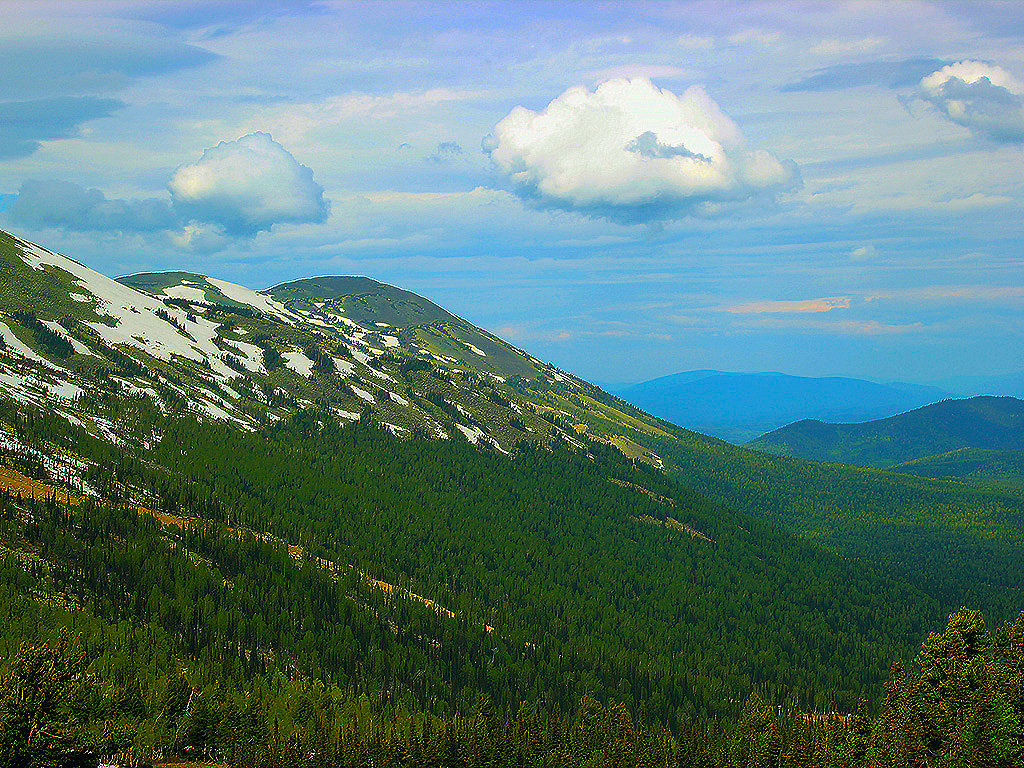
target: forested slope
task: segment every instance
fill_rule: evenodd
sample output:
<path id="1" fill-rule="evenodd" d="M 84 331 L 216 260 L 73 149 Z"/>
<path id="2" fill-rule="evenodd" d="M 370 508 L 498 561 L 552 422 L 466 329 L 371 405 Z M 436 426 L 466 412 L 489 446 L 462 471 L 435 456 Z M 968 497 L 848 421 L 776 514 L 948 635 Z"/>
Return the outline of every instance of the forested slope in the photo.
<path id="1" fill-rule="evenodd" d="M 501 709 L 547 695 L 570 711 L 583 694 L 620 702 L 659 721 L 678 722 L 700 714 L 728 711 L 730 701 L 755 688 L 850 703 L 858 691 L 873 684 L 940 612 L 938 604 L 906 585 L 706 501 L 651 468 L 635 464 L 610 447 L 587 454 L 566 448 L 524 447 L 512 458 L 482 452 L 466 442 L 396 437 L 364 420 L 344 427 L 312 410 L 257 433 L 243 433 L 227 425 L 143 414 L 164 435 L 144 459 L 81 435 L 60 435 L 57 420 L 21 418 L 21 436 L 75 446 L 80 456 L 104 462 L 88 478 L 104 495 L 137 498 L 159 512 L 185 512 L 214 524 L 189 526 L 178 534 L 183 547 L 217 570 L 197 582 L 159 563 L 160 532 L 129 506 L 115 519 L 92 513 L 71 525 L 57 514 L 48 534 L 34 534 L 30 525 L 20 533 L 45 560 L 79 564 L 110 555 L 101 536 L 133 543 L 130 562 L 99 561 L 78 576 L 88 593 L 123 595 L 97 611 L 113 620 L 123 609 L 172 633 L 185 626 L 186 654 L 222 666 L 229 677 L 259 670 L 238 648 L 266 648 L 307 675 L 359 685 L 381 684 L 381 662 L 420 705 L 457 706 L 465 692 L 486 692 Z M 427 597 L 454 614 L 420 611 L 435 629 L 410 631 L 424 643 L 404 650 L 396 639 L 374 652 L 371 627 L 354 606 L 330 607 L 360 584 L 359 573 Z M 303 580 L 290 576 L 286 541 L 301 546 Z M 270 542 L 247 541 L 217 526 L 272 534 Z M 337 597 L 329 598 L 332 571 L 316 564 L 333 562 L 344 577 Z M 409 618 L 388 618 L 405 631 Z M 101 574 L 124 574 L 106 583 Z M 438 656 L 419 658 L 432 647 Z"/>
<path id="2" fill-rule="evenodd" d="M 986 485 L 920 477 L 875 469 L 816 462 L 771 455 L 678 433 L 675 441 L 652 441 L 652 448 L 664 453 L 668 474 L 718 502 L 769 521 L 806 538 L 856 556 L 910 582 L 949 607 L 967 604 L 976 605 L 1001 622 L 1021 609 L 1024 584 L 1018 564 L 1024 554 L 1024 501 L 1019 487 Z"/>
<path id="3" fill-rule="evenodd" d="M 892 470 L 926 477 L 945 478 L 954 478 L 972 481 L 999 481 L 1024 483 L 1024 450 L 997 450 L 973 448 L 962 448 L 957 450 L 906 462 L 894 466 Z"/>
<path id="4" fill-rule="evenodd" d="M 965 448 L 989 450 L 1024 450 L 1024 399 L 982 396 L 961 400 L 947 400 L 884 419 L 852 424 L 840 424 L 806 420 L 783 427 L 750 442 L 749 447 L 783 455 L 865 466 L 888 467 Z"/>

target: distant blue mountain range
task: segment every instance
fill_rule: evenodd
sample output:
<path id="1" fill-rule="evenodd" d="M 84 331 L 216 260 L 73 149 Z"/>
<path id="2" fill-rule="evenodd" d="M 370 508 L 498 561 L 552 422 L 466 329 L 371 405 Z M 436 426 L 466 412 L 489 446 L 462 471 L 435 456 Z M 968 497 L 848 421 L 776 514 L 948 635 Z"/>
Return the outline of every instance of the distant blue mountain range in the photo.
<path id="1" fill-rule="evenodd" d="M 736 443 L 744 442 L 785 425 L 805 418 L 831 422 L 861 422 L 887 417 L 951 397 L 948 391 L 932 386 L 896 382 L 882 383 L 843 377 L 802 377 L 772 372 L 735 373 L 712 370 L 700 370 L 679 373 L 624 387 L 611 388 L 614 395 L 652 414 L 682 426 Z"/>

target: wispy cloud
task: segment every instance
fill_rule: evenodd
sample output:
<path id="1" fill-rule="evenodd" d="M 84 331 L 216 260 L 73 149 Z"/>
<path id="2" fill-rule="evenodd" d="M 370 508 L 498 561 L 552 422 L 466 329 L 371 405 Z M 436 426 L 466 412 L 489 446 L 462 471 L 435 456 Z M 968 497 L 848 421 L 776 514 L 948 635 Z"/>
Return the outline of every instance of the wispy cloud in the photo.
<path id="1" fill-rule="evenodd" d="M 865 301 L 900 300 L 911 300 L 935 302 L 962 301 L 995 301 L 1024 299 L 1024 285 L 949 285 L 947 286 L 930 286 L 892 291 L 884 291 L 865 296 Z"/>
<path id="2" fill-rule="evenodd" d="M 871 85 L 893 88 L 899 88 L 917 85 L 922 78 L 950 62 L 938 59 L 920 57 L 894 61 L 886 60 L 852 63 L 843 63 L 817 70 L 801 79 L 783 86 L 782 91 L 787 92 L 814 91 L 834 91 Z"/>
<path id="3" fill-rule="evenodd" d="M 724 311 L 734 314 L 802 314 L 827 312 L 837 309 L 850 308 L 851 297 L 845 296 L 838 297 L 827 297 L 799 300 L 773 300 L 748 302 L 727 307 Z"/>
<path id="4" fill-rule="evenodd" d="M 79 132 L 81 124 L 94 119 L 107 117 L 125 106 L 123 102 L 113 99 L 86 96 L 76 97 L 59 97 L 17 102 L 0 102 L 0 160 L 28 156 L 38 149 L 42 141 L 73 137 Z"/>
<path id="5" fill-rule="evenodd" d="M 877 250 L 874 245 L 868 244 L 866 245 L 856 247 L 850 251 L 850 256 L 851 260 L 861 262 L 868 261 L 875 258 L 878 254 Z"/>
<path id="6" fill-rule="evenodd" d="M 748 28 L 732 34 L 728 36 L 728 42 L 734 45 L 747 45 L 754 44 L 763 47 L 770 47 L 778 43 L 781 38 L 780 32 L 773 30 L 768 30 L 756 28 Z"/>
<path id="7" fill-rule="evenodd" d="M 887 39 L 879 36 L 852 39 L 838 38 L 826 38 L 817 43 L 810 48 L 810 53 L 821 56 L 840 56 L 865 53 L 879 49 L 886 44 Z"/>
<path id="8" fill-rule="evenodd" d="M 314 131 L 323 131 L 356 120 L 387 120 L 422 112 L 442 106 L 479 99 L 487 94 L 480 91 L 454 89 L 441 87 L 420 91 L 402 91 L 386 94 L 353 93 L 330 97 L 319 101 L 297 104 L 275 105 L 265 108 L 252 118 L 245 128 L 249 130 L 265 130 L 287 142 L 301 141 Z"/>
<path id="9" fill-rule="evenodd" d="M 605 68 L 588 73 L 588 80 L 599 82 L 616 78 L 627 78 L 642 77 L 652 79 L 696 79 L 700 74 L 697 70 L 670 65 L 640 64 L 628 64 Z"/>
<path id="10" fill-rule="evenodd" d="M 887 322 L 873 319 L 862 320 L 854 319 L 833 320 L 824 318 L 799 316 L 772 316 L 757 317 L 757 326 L 767 329 L 817 332 L 836 335 L 863 336 L 887 336 L 921 332 L 929 329 L 928 325 L 918 321 L 906 323 Z"/>

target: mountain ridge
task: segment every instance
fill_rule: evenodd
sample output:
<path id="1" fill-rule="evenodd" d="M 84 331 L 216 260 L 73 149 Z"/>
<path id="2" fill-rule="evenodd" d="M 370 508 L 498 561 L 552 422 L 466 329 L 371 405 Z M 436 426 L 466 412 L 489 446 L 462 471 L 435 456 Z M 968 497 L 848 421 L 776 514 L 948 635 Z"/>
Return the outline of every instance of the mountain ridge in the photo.
<path id="1" fill-rule="evenodd" d="M 835 421 L 860 421 L 900 413 L 949 395 L 935 387 L 897 382 L 883 383 L 841 376 L 819 377 L 795 376 L 778 372 L 729 372 L 702 370 L 674 374 L 616 390 L 618 396 L 652 413 L 702 432 L 735 442 L 742 442 L 803 418 L 819 418 Z"/>
<path id="2" fill-rule="evenodd" d="M 878 467 L 893 467 L 963 449 L 1007 451 L 1024 449 L 1024 401 L 1011 397 L 978 396 L 964 399 L 948 399 L 888 418 L 853 424 L 834 424 L 816 420 L 804 420 L 778 429 L 748 443 L 749 447 L 802 458 Z"/>
<path id="3" fill-rule="evenodd" d="M 633 710 L 671 721 L 720 711 L 752 685 L 834 689 L 849 698 L 847 668 L 866 654 L 883 673 L 892 650 L 874 634 L 876 626 L 909 643 L 938 612 L 938 603 L 918 589 L 712 502 L 667 477 L 648 461 L 630 461 L 612 441 L 586 435 L 552 406 L 541 415 L 518 405 L 523 427 L 546 424 L 545 434 L 513 444 L 509 456 L 483 437 L 496 434 L 495 419 L 513 405 L 482 399 L 499 408 L 486 422 L 475 401 L 445 399 L 470 383 L 497 395 L 498 380 L 461 376 L 459 365 L 401 368 L 413 355 L 392 359 L 368 352 L 377 334 L 340 323 L 345 347 L 365 351 L 368 363 L 352 370 L 396 374 L 383 385 L 397 394 L 400 381 L 457 424 L 474 423 L 457 406 L 482 417 L 476 443 L 421 430 L 395 431 L 376 405 L 349 418 L 329 399 L 271 405 L 279 417 L 258 423 L 239 397 L 221 417 L 166 398 L 172 384 L 193 397 L 196 388 L 217 383 L 217 372 L 167 354 L 167 362 L 148 354 L 154 340 L 133 338 L 129 327 L 118 349 L 142 368 L 110 373 L 154 392 L 121 397 L 99 377 L 66 404 L 45 396 L 16 404 L 0 398 L 1 458 L 85 490 L 88 500 L 70 510 L 54 499 L 3 522 L 1 559 L 12 568 L 33 553 L 55 577 L 50 592 L 96 608 L 97 616 L 114 622 L 124 604 L 174 637 L 182 623 L 203 629 L 175 642 L 191 657 L 214 658 L 238 680 L 240 666 L 398 692 L 421 704 L 456 709 L 463 695 L 489 694 L 504 710 L 547 691 L 567 710 L 585 695 L 627 699 Z M 164 333 L 196 334 L 216 317 L 221 339 L 250 338 L 271 323 L 205 300 L 213 294 L 264 302 L 219 281 L 189 279 L 182 297 L 168 297 Z M 607 420 L 612 408 L 553 375 L 526 392 L 535 400 L 572 394 Z M 226 386 L 239 391 L 254 376 L 284 390 L 307 377 L 283 363 L 250 375 L 234 370 Z M 770 650 L 782 645 L 810 658 L 815 640 L 842 649 L 842 664 L 826 659 L 798 669 Z M 272 318 L 304 318 L 302 305 L 265 304 Z M 668 430 L 633 415 L 634 427 L 670 436 Z M 280 344 L 305 326 L 279 321 Z M 91 335 L 70 324 L 95 353 L 109 354 Z M 129 307 L 106 332 L 138 322 Z M 69 551 L 90 568 L 82 576 L 64 559 Z M 308 378 L 328 390 L 331 375 L 312 369 Z M 394 671 L 375 665 L 386 649 Z M 5 350 L 0 367 L 20 370 Z M 24 363 L 26 379 L 46 366 Z M 106 362 L 127 369 L 128 362 L 113 354 Z M 163 525 L 141 521 L 159 510 Z M 4 314 L 23 336 L 27 327 Z"/>

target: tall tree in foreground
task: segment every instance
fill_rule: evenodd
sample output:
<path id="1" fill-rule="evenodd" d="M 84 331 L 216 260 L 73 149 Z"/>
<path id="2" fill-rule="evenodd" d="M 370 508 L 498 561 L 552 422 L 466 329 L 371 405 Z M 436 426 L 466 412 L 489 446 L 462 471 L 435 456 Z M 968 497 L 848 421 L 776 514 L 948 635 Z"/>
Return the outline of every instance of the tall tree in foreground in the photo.
<path id="1" fill-rule="evenodd" d="M 85 768 L 98 765 L 95 755 L 79 746 L 83 740 L 82 728 L 71 708 L 74 693 L 81 683 L 84 666 L 82 653 L 75 649 L 66 631 L 62 630 L 54 643 L 23 644 L 10 666 L 10 672 L 0 680 L 0 768 Z"/>

